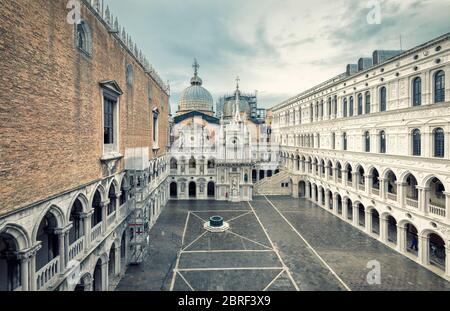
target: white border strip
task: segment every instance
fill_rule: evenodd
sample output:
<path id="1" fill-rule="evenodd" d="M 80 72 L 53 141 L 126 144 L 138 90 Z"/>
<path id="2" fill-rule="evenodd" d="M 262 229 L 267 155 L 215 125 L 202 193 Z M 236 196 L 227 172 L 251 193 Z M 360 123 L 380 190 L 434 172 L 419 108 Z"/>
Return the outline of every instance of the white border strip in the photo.
<path id="1" fill-rule="evenodd" d="M 337 274 L 325 261 L 312 247 L 308 242 L 297 230 L 285 217 L 271 201 L 264 194 L 264 197 L 269 203 L 280 215 L 285 221 L 292 229 L 303 241 L 312 252 L 323 264 L 326 268 L 330 270 L 330 271 L 336 278 L 345 288 L 347 291 L 351 291 L 350 287 L 340 278 Z"/>

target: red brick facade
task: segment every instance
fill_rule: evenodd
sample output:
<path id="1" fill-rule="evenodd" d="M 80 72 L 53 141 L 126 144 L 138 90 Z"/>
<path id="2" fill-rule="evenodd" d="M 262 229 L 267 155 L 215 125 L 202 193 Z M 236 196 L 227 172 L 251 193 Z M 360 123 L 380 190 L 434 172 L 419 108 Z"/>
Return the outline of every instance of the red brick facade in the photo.
<path id="1" fill-rule="evenodd" d="M 169 108 L 168 96 L 113 34 L 109 33 L 104 23 L 82 4 L 82 17 L 90 28 L 92 35 L 92 56 L 88 57 L 76 48 L 76 28 L 65 21 L 69 11 L 65 0 L 0 0 L 0 60 L 0 216 L 33 203 L 105 177 L 100 160 L 103 149 L 102 96 L 100 81 L 115 80 L 124 93 L 120 98 L 119 122 L 120 136 L 120 154 L 125 155 L 125 148 L 148 147 L 150 151 L 149 158 L 162 155 L 166 152 Z M 156 106 L 159 110 L 159 143 L 160 149 L 156 155 L 152 153 L 152 111 Z M 134 73 L 133 87 L 126 86 L 126 64 L 132 64 Z M 148 86 L 151 82 L 153 92 L 152 101 L 148 97 Z M 119 171 L 124 169 L 124 158 L 119 164 Z"/>

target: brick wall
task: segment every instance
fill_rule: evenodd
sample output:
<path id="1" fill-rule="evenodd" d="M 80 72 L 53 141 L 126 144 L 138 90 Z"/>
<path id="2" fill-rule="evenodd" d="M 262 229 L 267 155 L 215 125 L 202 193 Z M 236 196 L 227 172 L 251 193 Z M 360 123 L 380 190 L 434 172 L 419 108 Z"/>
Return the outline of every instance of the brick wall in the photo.
<path id="1" fill-rule="evenodd" d="M 11 211 L 103 177 L 100 159 L 102 155 L 103 132 L 102 121 L 102 100 L 99 82 L 105 80 L 116 80 L 124 93 L 120 99 L 120 153 L 125 154 L 125 148 L 140 147 L 152 147 L 152 109 L 156 106 L 160 111 L 160 150 L 158 156 L 164 153 L 167 140 L 169 103 L 168 97 L 118 41 L 108 32 L 103 23 L 94 16 L 86 7 L 82 6 L 82 17 L 88 24 L 92 33 L 92 57 L 87 57 L 75 47 L 75 26 L 67 23 L 66 18 L 68 12 L 65 0 L 0 0 L 0 14 L 2 18 L 0 27 L 0 216 Z M 127 87 L 125 80 L 125 69 L 128 62 L 134 66 L 134 87 Z M 147 94 L 149 81 L 153 89 L 153 101 L 149 102 Z M 124 167 L 122 159 L 120 170 Z M 155 155 L 151 151 L 150 158 Z"/>

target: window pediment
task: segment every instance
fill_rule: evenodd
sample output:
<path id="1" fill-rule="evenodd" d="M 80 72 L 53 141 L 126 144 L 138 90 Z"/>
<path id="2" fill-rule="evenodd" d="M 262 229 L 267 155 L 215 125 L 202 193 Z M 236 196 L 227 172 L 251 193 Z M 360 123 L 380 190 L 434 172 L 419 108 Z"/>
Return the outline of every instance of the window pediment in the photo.
<path id="1" fill-rule="evenodd" d="M 118 83 L 114 80 L 104 80 L 106 81 L 102 81 L 99 83 L 102 88 L 112 92 L 114 94 L 118 96 L 121 96 L 123 93 Z"/>

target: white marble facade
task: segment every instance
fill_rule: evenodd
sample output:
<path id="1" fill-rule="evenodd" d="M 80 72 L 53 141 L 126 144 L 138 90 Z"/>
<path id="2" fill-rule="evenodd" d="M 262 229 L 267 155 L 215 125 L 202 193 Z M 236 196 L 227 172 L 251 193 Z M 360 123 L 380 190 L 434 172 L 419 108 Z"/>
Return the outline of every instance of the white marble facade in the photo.
<path id="1" fill-rule="evenodd" d="M 450 73 L 450 33 L 372 67 L 350 75 L 343 74 L 296 96 L 274 107 L 273 137 L 280 146 L 283 171 L 290 183 L 291 194 L 295 197 L 302 196 L 319 204 L 328 210 L 421 264 L 446 278 L 450 278 Z M 411 239 L 418 239 L 418 251 L 411 250 Z"/>

